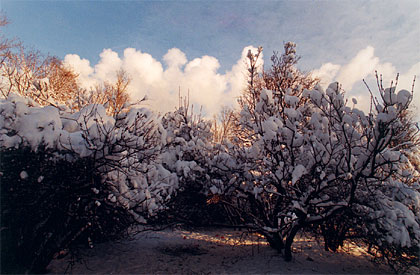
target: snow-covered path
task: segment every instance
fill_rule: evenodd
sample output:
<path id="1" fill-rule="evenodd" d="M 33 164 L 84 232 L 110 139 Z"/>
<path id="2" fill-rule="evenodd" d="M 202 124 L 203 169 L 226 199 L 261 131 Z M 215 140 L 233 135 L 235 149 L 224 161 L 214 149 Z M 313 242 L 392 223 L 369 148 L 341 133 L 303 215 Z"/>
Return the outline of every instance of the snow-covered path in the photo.
<path id="1" fill-rule="evenodd" d="M 295 253 L 293 261 L 288 263 L 278 254 L 266 244 L 265 240 L 255 235 L 250 235 L 240 231 L 235 231 L 228 229 L 207 229 L 203 231 L 168 230 L 153 232 L 146 232 L 139 234 L 132 240 L 100 244 L 91 249 L 85 251 L 85 264 L 77 263 L 70 273 L 125 274 L 218 274 L 226 273 L 231 274 L 276 274 L 280 273 L 297 274 L 320 273 L 384 274 L 393 272 L 386 266 L 382 265 L 374 265 L 362 251 L 354 247 L 347 247 L 339 253 L 324 252 L 322 245 L 311 239 L 303 237 L 295 243 L 294 250 L 300 253 Z M 49 266 L 50 273 L 63 273 L 67 265 L 67 258 L 55 260 Z M 347 248 L 350 252 L 346 252 Z"/>

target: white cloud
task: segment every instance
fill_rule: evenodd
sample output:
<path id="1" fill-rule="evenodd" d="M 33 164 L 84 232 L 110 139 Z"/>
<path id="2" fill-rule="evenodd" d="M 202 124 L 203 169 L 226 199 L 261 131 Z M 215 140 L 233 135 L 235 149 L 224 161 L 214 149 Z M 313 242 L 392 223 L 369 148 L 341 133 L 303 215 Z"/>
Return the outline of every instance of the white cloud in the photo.
<path id="1" fill-rule="evenodd" d="M 392 80 L 395 86 L 395 79 L 398 72 L 394 65 L 388 62 L 381 63 L 380 58 L 375 56 L 373 46 L 367 46 L 366 48 L 359 51 L 354 58 L 350 60 L 348 64 L 339 65 L 328 62 L 323 64 L 320 68 L 312 71 L 313 76 L 321 78 L 321 85 L 325 87 L 330 83 L 334 81 L 338 81 L 346 92 L 348 98 L 356 98 L 358 102 L 357 107 L 367 112 L 370 107 L 370 95 L 362 80 L 365 79 L 375 96 L 378 96 L 375 75 L 375 71 L 382 75 L 383 85 L 385 88 L 390 86 Z M 399 74 L 398 89 L 405 89 L 411 91 L 413 78 L 415 75 L 420 78 L 420 61 L 411 67 L 408 71 Z M 412 104 L 418 106 L 414 110 L 419 121 L 420 119 L 420 92 L 419 85 L 415 85 L 414 98 Z"/>
<path id="2" fill-rule="evenodd" d="M 248 46 L 243 49 L 241 57 L 232 69 L 223 74 L 219 73 L 220 63 L 215 57 L 205 56 L 188 61 L 185 53 L 176 48 L 171 49 L 163 56 L 164 67 L 161 62 L 155 59 L 150 54 L 131 48 L 124 49 L 123 57 L 119 57 L 117 53 L 109 49 L 105 49 L 100 55 L 100 61 L 92 68 L 87 59 L 82 59 L 77 55 L 67 55 L 63 61 L 78 73 L 82 87 L 87 88 L 92 87 L 97 83 L 115 80 L 116 71 L 123 69 L 131 76 L 131 83 L 129 89 L 130 98 L 134 101 L 140 99 L 147 95 L 150 100 L 147 104 L 157 111 L 164 112 L 174 109 L 178 104 L 178 90 L 180 89 L 183 96 L 189 95 L 190 101 L 196 111 L 202 107 L 205 115 L 210 116 L 218 113 L 223 106 L 236 106 L 236 99 L 247 85 L 247 73 L 246 56 L 249 50 L 256 51 L 256 47 Z M 260 65 L 264 64 L 261 57 Z"/>
<path id="3" fill-rule="evenodd" d="M 185 53 L 183 53 L 180 49 L 174 48 L 173 48 L 169 50 L 168 51 L 163 57 L 163 59 L 169 68 L 179 68 L 187 63 L 188 60 L 187 59 Z"/>
<path id="4" fill-rule="evenodd" d="M 117 70 L 124 69 L 132 79 L 129 89 L 130 98 L 134 101 L 140 99 L 147 95 L 150 100 L 146 103 L 152 108 L 161 112 L 173 110 L 178 104 L 178 91 L 181 90 L 182 97 L 189 94 L 190 102 L 197 112 L 202 106 L 205 116 L 211 116 L 218 113 L 223 106 L 236 106 L 236 101 L 247 84 L 247 54 L 249 49 L 256 53 L 256 47 L 249 46 L 244 48 L 238 61 L 230 70 L 219 74 L 220 63 L 215 57 L 203 56 L 189 61 L 184 53 L 176 48 L 171 49 L 163 56 L 162 63 L 148 54 L 132 48 L 125 49 L 122 57 L 110 49 L 106 49 L 101 53 L 99 63 L 92 67 L 88 61 L 74 54 L 65 55 L 64 64 L 72 67 L 79 76 L 80 85 L 87 89 L 105 81 L 114 82 Z M 361 80 L 365 79 L 375 94 L 377 90 L 374 75 L 376 69 L 383 77 L 385 87 L 389 86 L 391 81 L 396 79 L 397 69 L 390 63 L 382 63 L 376 55 L 373 47 L 369 46 L 359 51 L 347 64 L 337 64 L 328 62 L 312 72 L 313 76 L 320 77 L 322 86 L 326 86 L 333 81 L 337 81 L 341 83 L 349 98 L 355 97 L 358 102 L 357 107 L 365 111 L 369 111 L 370 103 L 370 95 Z M 416 62 L 407 72 L 399 74 L 398 89 L 406 89 L 411 91 L 412 82 L 415 75 L 420 79 L 420 62 Z M 420 119 L 420 89 L 418 84 L 415 88 L 413 104 L 419 121 Z M 263 66 L 263 60 L 261 56 L 259 65 Z"/>
<path id="5" fill-rule="evenodd" d="M 379 63 L 379 58 L 374 56 L 374 48 L 371 46 L 369 46 L 364 49 L 358 52 L 356 56 L 346 65 L 342 66 L 336 78 L 336 80 L 342 84 L 342 88 L 347 91 L 351 90 L 351 89 L 355 83 L 365 78 L 374 71 L 377 67 Z"/>
<path id="6" fill-rule="evenodd" d="M 419 61 L 410 68 L 406 73 L 402 74 L 399 76 L 398 85 L 399 89 L 405 89 L 411 92 L 414 76 L 416 77 L 416 81 L 414 91 L 413 99 L 412 104 L 412 108 L 416 114 L 417 116 L 417 120 L 420 121 L 420 61 Z"/>
<path id="7" fill-rule="evenodd" d="M 98 64 L 96 65 L 94 70 L 95 72 L 96 78 L 110 82 L 112 82 L 116 80 L 115 68 L 120 68 L 122 64 L 122 62 L 117 53 L 112 51 L 111 49 L 104 49 L 100 55 L 100 60 Z"/>
<path id="8" fill-rule="evenodd" d="M 341 67 L 341 66 L 336 64 L 330 63 L 325 63 L 318 69 L 312 71 L 312 76 L 320 79 L 320 84 L 325 87 L 327 87 L 333 80 L 337 74 Z"/>
<path id="9" fill-rule="evenodd" d="M 81 59 L 78 55 L 74 54 L 69 54 L 65 56 L 64 60 L 64 64 L 72 68 L 75 73 L 78 74 L 78 81 L 82 88 L 88 89 L 91 87 L 95 86 L 96 82 L 97 81 L 90 76 L 94 73 L 94 69 L 90 66 L 90 64 L 89 60 L 85 59 Z"/>

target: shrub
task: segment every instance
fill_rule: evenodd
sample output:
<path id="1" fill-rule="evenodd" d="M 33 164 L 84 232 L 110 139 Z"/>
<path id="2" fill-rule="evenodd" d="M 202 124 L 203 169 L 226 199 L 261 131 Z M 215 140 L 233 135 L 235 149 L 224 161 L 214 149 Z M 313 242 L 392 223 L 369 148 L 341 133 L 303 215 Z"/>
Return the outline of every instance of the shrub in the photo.
<path id="1" fill-rule="evenodd" d="M 154 114 L 146 109 L 132 109 L 117 114 L 113 117 L 107 116 L 104 106 L 94 104 L 83 107 L 79 112 L 71 113 L 53 106 L 39 106 L 30 99 L 11 94 L 7 99 L 0 100 L 0 135 L 2 206 L 2 240 L 7 240 L 7 248 L 2 248 L 5 266 L 3 272 L 40 272 L 44 270 L 54 254 L 88 239 L 92 242 L 108 240 L 118 236 L 131 225 L 135 223 L 145 223 L 147 218 L 164 209 L 164 203 L 176 189 L 178 178 L 160 165 L 158 156 L 160 152 L 161 144 L 159 122 Z"/>
<path id="2" fill-rule="evenodd" d="M 162 117 L 162 125 L 165 130 L 165 134 L 166 144 L 163 149 L 161 157 L 164 167 L 178 176 L 179 188 L 167 205 L 167 211 L 163 214 L 167 217 L 159 217 L 169 222 L 178 222 L 190 225 L 199 226 L 226 222 L 226 215 L 224 215 L 224 206 L 221 204 L 211 203 L 212 196 L 218 192 L 214 189 L 211 190 L 212 183 L 221 182 L 228 178 L 225 178 L 228 173 L 224 172 L 216 166 L 217 160 L 216 156 L 221 152 L 217 145 L 212 143 L 211 123 L 203 118 L 199 115 L 195 115 L 186 102 L 184 105 L 173 112 L 169 112 Z"/>
<path id="3" fill-rule="evenodd" d="M 344 94 L 338 83 L 332 83 L 325 92 L 319 85 L 310 90 L 292 81 L 296 72 L 291 66 L 286 66 L 279 78 L 270 78 L 281 82 L 277 86 L 270 82 L 271 87 L 280 87 L 273 90 L 264 89 L 264 84 L 252 85 L 261 82 L 251 80 L 246 99 L 242 104 L 239 123 L 242 128 L 241 141 L 230 149 L 234 182 L 225 183 L 225 189 L 232 199 L 246 201 L 248 208 L 236 206 L 238 210 L 249 209 L 240 212 L 245 220 L 251 220 L 254 228 L 264 234 L 272 247 L 283 253 L 286 260 L 292 260 L 291 247 L 297 232 L 321 225 L 328 247 L 336 248 L 348 237 L 347 231 L 357 231 L 369 244 L 376 245 L 385 251 L 382 255 L 405 255 L 411 262 L 418 261 L 418 250 L 420 246 L 420 218 L 418 208 L 419 194 L 417 185 L 410 180 L 414 170 L 405 154 L 416 146 L 411 138 L 404 139 L 402 128 L 406 122 L 403 118 L 412 98 L 412 93 L 405 90 L 396 93 L 395 87 L 384 89 L 380 87 L 381 100 L 372 102 L 374 109 L 368 115 L 354 107 L 349 107 Z M 281 60 L 293 60 L 294 52 L 286 42 L 286 51 Z M 257 55 L 249 54 L 250 64 L 256 64 Z M 254 68 L 250 67 L 251 77 L 255 76 Z M 396 140 L 402 140 L 403 147 L 396 144 Z M 283 88 L 282 83 L 293 83 Z"/>
<path id="4" fill-rule="evenodd" d="M 0 155 L 1 171 L 1 205 L 2 273 L 8 273 L 43 272 L 56 253 L 66 249 L 74 249 L 77 244 L 85 244 L 118 238 L 133 222 L 133 217 L 123 207 L 108 203 L 107 197 L 111 192 L 109 186 L 102 184 L 100 175 L 95 172 L 94 162 L 92 158 L 79 159 L 75 161 L 68 161 L 58 158 L 56 152 L 43 148 L 38 148 L 37 152 L 33 152 L 29 148 L 3 149 Z"/>

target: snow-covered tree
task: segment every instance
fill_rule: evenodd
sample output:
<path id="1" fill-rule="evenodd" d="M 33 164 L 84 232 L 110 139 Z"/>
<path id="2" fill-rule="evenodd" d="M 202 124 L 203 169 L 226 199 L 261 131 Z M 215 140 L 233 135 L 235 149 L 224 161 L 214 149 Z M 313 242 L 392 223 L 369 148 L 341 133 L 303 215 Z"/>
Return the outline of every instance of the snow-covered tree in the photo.
<path id="1" fill-rule="evenodd" d="M 319 85 L 312 89 L 305 89 L 303 85 L 292 85 L 270 90 L 250 85 L 248 95 L 255 100 L 253 106 L 243 102 L 240 117 L 240 124 L 243 130 L 242 138 L 244 142 L 232 148 L 231 153 L 233 159 L 241 165 L 242 173 L 234 173 L 237 178 L 231 195 L 246 202 L 248 206 L 241 213 L 245 220 L 250 220 L 255 228 L 265 235 L 271 246 L 283 252 L 287 261 L 291 259 L 291 246 L 297 233 L 315 225 L 324 224 L 339 216 L 353 228 L 360 226 L 375 237 L 378 245 L 386 243 L 394 249 L 415 257 L 414 251 L 419 250 L 420 228 L 418 183 L 410 181 L 413 171 L 404 151 L 413 149 L 414 144 L 410 139 L 399 145 L 393 143 L 399 137 L 403 114 L 412 100 L 412 93 L 405 90 L 396 93 L 395 88 L 381 89 L 382 100 L 374 103 L 375 109 L 369 115 L 354 107 L 357 102 L 353 100 L 353 108 L 349 105 L 338 83 L 332 83 L 325 92 Z M 286 73 L 275 81 L 280 81 L 296 72 L 292 65 L 290 74 Z M 294 51 L 286 51 L 282 59 L 293 58 Z M 355 217 L 363 224 L 351 224 Z M 250 53 L 250 58 L 256 57 Z"/>

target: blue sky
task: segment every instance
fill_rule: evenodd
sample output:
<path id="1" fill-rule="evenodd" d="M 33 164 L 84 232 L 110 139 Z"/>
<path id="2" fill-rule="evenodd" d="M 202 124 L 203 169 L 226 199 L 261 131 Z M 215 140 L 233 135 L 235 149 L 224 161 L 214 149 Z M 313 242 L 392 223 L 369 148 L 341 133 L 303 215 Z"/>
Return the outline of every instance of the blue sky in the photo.
<path id="1" fill-rule="evenodd" d="M 371 61 L 370 65 L 381 68 L 390 74 L 394 72 L 419 74 L 420 50 L 420 1 L 285 1 L 21 1 L 0 0 L 0 7 L 11 22 L 5 29 L 6 36 L 20 38 L 25 44 L 41 51 L 64 59 L 67 54 L 76 54 L 82 59 L 86 59 L 94 70 L 92 75 L 96 73 L 95 65 L 101 62 L 100 54 L 106 49 L 112 49 L 124 63 L 124 49 L 131 48 L 151 55 L 154 60 L 161 63 L 164 71 L 167 66 L 163 59 L 170 49 L 177 48 L 185 55 L 188 61 L 205 56 L 215 57 L 220 66 L 216 66 L 216 74 L 225 75 L 240 60 L 243 49 L 248 46 L 263 46 L 266 66 L 273 51 L 281 51 L 283 42 L 292 41 L 297 43 L 298 54 L 302 56 L 300 68 L 308 71 L 319 70 L 326 64 L 331 64 L 328 79 L 344 79 L 339 73 L 354 61 L 361 66 L 366 66 L 356 62 L 355 58 L 360 54 Z M 360 89 L 361 79 L 357 80 L 355 75 L 356 80 L 346 86 L 349 90 Z M 345 72 L 350 73 L 358 69 L 350 66 Z"/>

